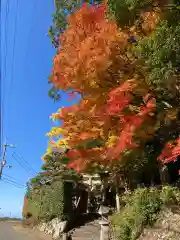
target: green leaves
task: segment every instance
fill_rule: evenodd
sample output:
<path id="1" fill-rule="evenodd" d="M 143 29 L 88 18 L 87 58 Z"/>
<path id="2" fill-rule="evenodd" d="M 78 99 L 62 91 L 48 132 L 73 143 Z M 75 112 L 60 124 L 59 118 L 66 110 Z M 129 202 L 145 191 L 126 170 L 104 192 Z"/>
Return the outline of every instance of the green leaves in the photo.
<path id="1" fill-rule="evenodd" d="M 54 86 L 49 90 L 48 95 L 48 96 L 54 100 L 55 101 L 59 101 L 61 98 L 59 91 L 60 90 L 57 90 Z"/>
<path id="2" fill-rule="evenodd" d="M 169 106 L 177 108 L 179 104 L 180 96 L 179 86 L 180 72 L 180 25 L 177 21 L 176 25 L 172 25 L 168 20 L 162 20 L 156 28 L 153 34 L 144 38 L 140 41 L 135 49 L 137 56 L 140 60 L 139 69 L 141 69 L 144 75 L 145 80 L 149 87 L 156 95 L 157 105 L 157 109 L 158 113 L 162 112 L 166 108 L 167 108 L 164 104 L 165 101 Z"/>
<path id="3" fill-rule="evenodd" d="M 44 219 L 48 221 L 52 219 L 53 218 L 57 217 L 61 219 L 62 219 L 63 215 L 63 183 L 61 182 L 55 182 L 51 185 L 53 186 L 45 186 L 43 190 L 44 193 L 42 194 L 41 192 L 41 209 L 40 218 Z"/>
<path id="4" fill-rule="evenodd" d="M 100 139 L 91 139 L 93 140 L 89 140 L 82 142 L 84 143 L 76 147 L 78 149 L 91 149 L 96 147 L 100 147 L 104 146 L 105 143 L 106 142 Z"/>
<path id="5" fill-rule="evenodd" d="M 144 39 L 140 42 L 138 47 L 141 49 L 141 55 L 145 60 L 148 67 L 149 65 L 149 74 L 147 80 L 150 84 L 160 85 L 162 86 L 166 84 L 168 79 L 172 76 L 178 74 L 178 72 L 180 61 L 180 23 L 175 27 L 169 26 L 168 21 L 162 21 L 158 26 L 155 31 L 153 35 Z"/>
<path id="6" fill-rule="evenodd" d="M 116 19 L 117 23 L 120 27 L 128 26 L 132 26 L 138 17 L 140 13 L 140 11 L 149 6 L 151 6 L 151 5 L 153 1 L 151 0 L 120 0 L 122 1 L 116 0 L 108 0 L 108 5 L 110 14 L 114 15 L 115 19 Z"/>

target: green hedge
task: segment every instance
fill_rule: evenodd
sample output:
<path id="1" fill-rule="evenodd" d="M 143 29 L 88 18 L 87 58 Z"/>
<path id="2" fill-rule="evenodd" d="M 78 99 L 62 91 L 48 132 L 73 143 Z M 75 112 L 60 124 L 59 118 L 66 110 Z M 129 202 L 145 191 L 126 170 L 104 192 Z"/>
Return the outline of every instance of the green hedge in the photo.
<path id="1" fill-rule="evenodd" d="M 63 219 L 65 218 L 64 213 L 64 189 L 63 182 L 57 181 L 59 182 L 54 182 L 50 185 L 45 185 L 39 189 L 33 192 L 32 193 L 30 197 L 28 199 L 28 212 L 34 217 L 40 220 L 49 221 L 54 218 L 59 217 L 57 218 Z"/>

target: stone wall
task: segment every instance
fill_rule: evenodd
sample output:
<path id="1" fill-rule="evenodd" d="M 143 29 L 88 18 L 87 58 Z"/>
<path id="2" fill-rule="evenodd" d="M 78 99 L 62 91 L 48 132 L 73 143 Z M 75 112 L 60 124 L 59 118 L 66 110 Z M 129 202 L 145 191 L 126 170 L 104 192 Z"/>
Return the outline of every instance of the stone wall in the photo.
<path id="1" fill-rule="evenodd" d="M 66 223 L 65 221 L 62 221 L 57 218 L 54 219 L 47 223 L 41 223 L 37 226 L 38 230 L 41 230 L 39 231 L 46 233 L 44 234 L 52 235 L 52 236 L 54 240 L 58 239 L 62 232 Z"/>
<path id="2" fill-rule="evenodd" d="M 160 212 L 157 222 L 151 227 L 144 229 L 143 233 L 141 235 L 138 240 L 162 240 L 160 239 L 167 240 L 179 240 L 180 238 L 180 209 L 177 208 L 177 206 L 174 208 L 167 208 Z"/>

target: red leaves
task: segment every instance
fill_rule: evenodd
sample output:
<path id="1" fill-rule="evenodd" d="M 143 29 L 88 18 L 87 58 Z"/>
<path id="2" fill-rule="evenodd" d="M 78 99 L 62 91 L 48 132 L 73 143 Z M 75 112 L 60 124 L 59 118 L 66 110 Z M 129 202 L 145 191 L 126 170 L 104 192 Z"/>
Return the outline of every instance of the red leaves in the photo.
<path id="1" fill-rule="evenodd" d="M 102 159 L 104 151 L 104 149 L 102 148 L 93 148 L 91 149 L 74 149 L 70 150 L 67 154 L 67 157 L 71 159 L 70 163 L 66 166 L 69 168 L 72 168 L 79 172 L 81 172 L 85 171 L 88 167 L 92 167 L 93 164 L 97 165 L 98 164 L 102 163 Z M 105 161 L 103 164 L 107 164 Z"/>
<path id="2" fill-rule="evenodd" d="M 108 151 L 107 154 L 108 157 L 112 159 L 117 159 L 125 150 L 132 149 L 139 146 L 137 144 L 133 142 L 133 137 L 137 128 L 141 126 L 144 121 L 148 118 L 148 114 L 153 111 L 156 105 L 156 102 L 154 98 L 150 98 L 150 100 L 146 102 L 146 105 L 142 105 L 140 109 L 140 112 L 133 116 L 134 115 L 125 116 L 121 118 L 123 118 L 123 122 L 121 119 L 122 125 L 122 129 L 120 133 L 119 139 L 116 146 Z M 144 96 L 144 100 L 148 100 L 149 95 Z"/>
<path id="3" fill-rule="evenodd" d="M 69 150 L 67 154 L 67 157 L 72 159 L 79 158 L 82 154 L 79 150 L 73 149 L 71 150 Z"/>
<path id="4" fill-rule="evenodd" d="M 128 105 L 131 101 L 132 100 L 132 96 L 131 91 L 136 87 L 136 83 L 133 81 L 126 81 L 126 82 L 121 85 L 121 86 L 117 88 L 112 90 L 109 94 L 109 99 L 107 103 L 107 113 L 110 115 L 119 115 L 124 108 L 128 106 Z"/>
<path id="5" fill-rule="evenodd" d="M 82 159 L 78 158 L 80 159 L 72 160 L 67 166 L 68 168 L 73 169 L 77 172 L 79 173 L 83 171 L 86 167 L 86 162 Z"/>
<path id="6" fill-rule="evenodd" d="M 69 168 L 71 168 L 77 171 L 78 172 L 79 172 L 85 168 L 86 167 L 86 163 L 82 157 L 84 157 L 83 151 L 78 150 L 75 149 L 69 150 L 67 154 L 66 154 L 69 159 L 70 157 L 71 161 L 67 166 Z"/>
<path id="7" fill-rule="evenodd" d="M 178 138 L 175 143 L 170 143 L 170 142 L 166 144 L 161 154 L 158 158 L 158 160 L 162 161 L 164 165 L 165 164 L 166 164 L 170 162 L 174 162 L 176 161 L 178 156 L 180 156 L 180 138 Z"/>
<path id="8" fill-rule="evenodd" d="M 120 159 L 122 155 L 121 155 L 125 150 L 134 148 L 138 146 L 136 144 L 132 142 L 133 135 L 135 128 L 135 127 L 130 125 L 126 125 L 126 126 L 120 134 L 119 139 L 115 147 L 108 150 L 107 153 L 107 158 L 111 159 L 112 160 L 117 159 L 115 160 L 120 160 Z"/>
<path id="9" fill-rule="evenodd" d="M 83 3 L 82 7 L 82 11 L 83 10 L 85 14 L 84 13 L 84 17 L 85 25 L 87 21 L 88 24 L 88 26 L 90 21 L 92 24 L 96 24 L 103 19 L 104 19 L 105 15 L 105 14 L 107 11 L 107 10 L 106 6 L 102 4 L 100 5 L 93 6 L 93 7 L 91 6 L 87 3 Z"/>
<path id="10" fill-rule="evenodd" d="M 86 156 L 87 156 L 86 150 L 82 150 L 72 149 L 73 150 L 69 150 L 67 154 L 67 157 L 71 159 L 70 163 L 66 166 L 69 168 L 71 168 L 78 172 L 80 172 L 84 170 L 87 166 L 88 161 L 87 160 Z"/>

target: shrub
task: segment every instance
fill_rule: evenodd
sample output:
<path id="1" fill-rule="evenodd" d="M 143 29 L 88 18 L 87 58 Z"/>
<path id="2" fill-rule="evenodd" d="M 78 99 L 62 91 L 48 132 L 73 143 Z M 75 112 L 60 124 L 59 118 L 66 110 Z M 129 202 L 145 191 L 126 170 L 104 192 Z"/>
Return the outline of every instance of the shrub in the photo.
<path id="1" fill-rule="evenodd" d="M 63 192 L 64 194 L 63 182 L 61 181 L 58 181 L 54 182 L 50 185 L 46 185 L 42 186 L 36 191 L 34 190 L 28 199 L 28 212 L 32 215 L 34 219 L 46 221 L 49 221 L 57 217 L 61 219 L 64 219 L 64 206 L 63 201 L 64 203 L 64 197 Z"/>
<path id="2" fill-rule="evenodd" d="M 42 203 L 40 215 L 40 218 L 45 220 L 48 221 L 52 220 L 52 219 L 57 217 L 61 219 L 63 218 L 64 206 L 63 202 L 64 198 L 63 193 L 63 183 L 61 182 L 53 182 L 53 184 L 49 186 L 48 185 L 44 191 L 44 193 L 42 199 Z"/>
<path id="3" fill-rule="evenodd" d="M 123 198 L 125 202 L 125 206 L 122 210 L 120 214 L 115 214 L 110 218 L 111 224 L 113 228 L 117 239 L 124 240 L 132 240 L 136 239 L 141 233 L 143 229 L 146 225 L 152 225 L 158 217 L 158 212 L 161 210 L 162 206 L 176 203 L 180 202 L 180 191 L 176 188 L 166 186 L 159 190 L 156 188 L 146 188 L 138 189 L 128 196 Z"/>
<path id="4" fill-rule="evenodd" d="M 179 189 L 175 187 L 165 186 L 162 189 L 161 193 L 160 191 L 160 196 L 161 200 L 164 205 L 170 205 L 179 204 L 180 202 L 180 193 Z"/>

